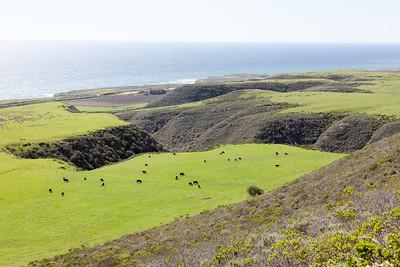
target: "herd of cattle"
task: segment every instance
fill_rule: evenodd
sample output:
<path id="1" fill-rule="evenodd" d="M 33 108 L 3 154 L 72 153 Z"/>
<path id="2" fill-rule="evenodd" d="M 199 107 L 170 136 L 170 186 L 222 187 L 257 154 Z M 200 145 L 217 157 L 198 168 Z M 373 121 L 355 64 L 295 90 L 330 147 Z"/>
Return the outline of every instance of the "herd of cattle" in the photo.
<path id="1" fill-rule="evenodd" d="M 188 183 L 189 186 L 193 186 L 197 185 L 198 188 L 201 189 L 201 187 L 200 183 L 196 180 L 189 182 Z M 185 174 L 184 172 L 180 172 L 179 175 L 175 176 L 175 180 L 179 180 L 181 178 L 185 176 Z M 100 187 L 105 187 L 105 182 L 103 178 L 100 178 L 100 183 L 101 181 Z M 65 177 L 62 178 L 64 183 L 69 183 L 69 179 Z M 136 182 L 137 184 L 141 184 L 144 182 L 140 179 L 137 179 Z M 240 161 L 244 158 L 240 157 L 238 157 L 233 159 L 236 161 Z M 222 151 L 218 154 L 220 155 L 224 155 L 226 151 Z M 146 170 L 142 170 L 142 174 L 147 174 L 147 172 Z M 150 166 L 149 165 L 147 162 L 143 165 L 146 167 Z M 49 189 L 49 193 L 53 193 L 53 191 L 50 187 Z M 65 192 L 61 192 L 61 196 L 65 196 Z M 275 167 L 280 167 L 280 165 L 279 164 L 275 164 Z M 275 155 L 278 156 L 279 154 L 279 152 L 275 152 Z M 86 181 L 88 179 L 85 177 L 82 179 Z M 203 160 L 204 163 L 207 163 L 207 160 Z M 287 151 L 283 154 L 288 155 Z M 226 160 L 231 161 L 230 157 Z M 174 156 L 176 156 L 176 153 L 173 153 Z M 149 158 L 151 158 L 151 155 L 148 155 Z"/>

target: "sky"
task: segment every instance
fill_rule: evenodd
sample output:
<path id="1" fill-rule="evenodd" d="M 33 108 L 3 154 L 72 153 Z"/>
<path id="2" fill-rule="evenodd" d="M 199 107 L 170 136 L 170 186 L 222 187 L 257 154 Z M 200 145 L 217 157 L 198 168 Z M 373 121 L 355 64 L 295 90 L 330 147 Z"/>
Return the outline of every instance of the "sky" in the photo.
<path id="1" fill-rule="evenodd" d="M 0 0 L 0 40 L 98 40 L 117 41 L 216 42 L 305 42 L 328 43 L 400 43 L 400 0 L 394 0 Z"/>

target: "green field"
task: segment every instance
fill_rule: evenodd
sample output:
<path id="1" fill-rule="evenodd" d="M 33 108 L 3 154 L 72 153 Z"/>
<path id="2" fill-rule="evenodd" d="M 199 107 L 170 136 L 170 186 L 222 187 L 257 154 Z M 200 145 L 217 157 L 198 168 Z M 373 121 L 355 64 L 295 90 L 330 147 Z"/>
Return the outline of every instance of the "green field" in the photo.
<path id="1" fill-rule="evenodd" d="M 335 72 L 333 73 L 354 74 L 361 78 L 368 78 L 373 80 L 364 83 L 357 88 L 363 89 L 371 93 L 351 93 L 329 92 L 296 92 L 280 93 L 268 91 L 256 90 L 249 90 L 241 97 L 250 99 L 252 98 L 265 99 L 265 101 L 296 104 L 301 106 L 287 109 L 283 112 L 356 112 L 377 115 L 385 115 L 399 117 L 400 113 L 400 73 L 386 73 L 364 72 L 353 72 L 348 71 L 344 72 Z"/>
<path id="2" fill-rule="evenodd" d="M 149 228 L 172 220 L 177 217 L 188 214 L 196 214 L 204 210 L 246 199 L 246 188 L 250 185 L 257 185 L 268 191 L 344 156 L 342 154 L 326 153 L 281 145 L 263 145 L 247 144 L 225 146 L 212 151 L 189 153 L 164 153 L 139 156 L 133 159 L 88 172 L 79 172 L 64 163 L 49 159 L 19 159 L 4 152 L 0 153 L 0 266 L 17 266 L 26 264 L 30 261 L 66 252 L 69 248 L 100 243 L 120 236 Z M 27 142 L 52 141 L 102 128 L 126 124 L 110 114 L 81 114 L 68 112 L 62 104 L 54 103 L 41 104 L 0 110 L 2 127 L 0 129 L 0 147 L 12 143 Z M 190 180 L 198 180 L 202 188 L 188 186 Z M 176 182 L 175 177 L 180 172 L 185 172 L 186 176 Z M 104 178 L 106 186 L 101 188 L 99 178 Z M 62 181 L 64 175 L 71 181 L 67 184 Z M 238 156 L 244 159 L 240 161 L 233 161 Z M 136 184 L 137 179 L 143 180 L 143 184 Z M 225 155 L 218 155 L 221 150 L 226 151 Z M 279 156 L 275 156 L 275 151 L 281 152 Z M 52 195 L 48 191 L 49 187 L 53 189 Z M 146 170 L 148 174 L 143 174 L 141 170 Z M 274 164 L 281 164 L 278 169 Z M 59 194 L 65 192 L 64 198 Z M 283 152 L 289 152 L 286 157 Z"/>

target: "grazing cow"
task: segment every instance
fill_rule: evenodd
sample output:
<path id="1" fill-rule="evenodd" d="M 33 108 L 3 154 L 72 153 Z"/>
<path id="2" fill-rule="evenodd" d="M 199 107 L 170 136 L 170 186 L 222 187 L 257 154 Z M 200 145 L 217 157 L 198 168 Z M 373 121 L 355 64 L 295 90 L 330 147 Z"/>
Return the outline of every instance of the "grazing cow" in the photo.
<path id="1" fill-rule="evenodd" d="M 288 153 L 286 152 L 283 154 L 288 155 Z"/>
<path id="2" fill-rule="evenodd" d="M 175 180 L 179 180 L 179 177 L 177 176 L 176 175 Z"/>
<path id="3" fill-rule="evenodd" d="M 185 176 L 185 173 L 184 172 L 180 172 L 179 176 Z"/>
<path id="4" fill-rule="evenodd" d="M 198 183 L 198 188 L 201 189 L 200 183 L 199 185 Z"/>
<path id="5" fill-rule="evenodd" d="M 191 182 L 187 183 L 191 186 L 193 186 L 193 183 Z"/>
<path id="6" fill-rule="evenodd" d="M 277 155 L 279 155 L 279 153 L 277 152 L 274 153 Z"/>
<path id="7" fill-rule="evenodd" d="M 242 158 L 240 157 L 238 157 L 238 160 L 242 160 Z"/>
<path id="8" fill-rule="evenodd" d="M 230 158 L 226 159 L 229 161 L 230 161 Z"/>
<path id="9" fill-rule="evenodd" d="M 144 174 L 148 174 L 147 173 L 145 170 L 142 170 L 143 175 Z"/>
<path id="10" fill-rule="evenodd" d="M 280 167 L 280 165 L 278 164 L 276 164 L 275 167 Z"/>
<path id="11" fill-rule="evenodd" d="M 104 187 L 105 185 L 104 181 L 101 185 L 101 187 Z"/>
<path id="12" fill-rule="evenodd" d="M 193 181 L 193 185 L 198 184 L 198 181 Z"/>
<path id="13" fill-rule="evenodd" d="M 85 182 L 87 179 L 85 176 L 84 178 Z"/>
<path id="14" fill-rule="evenodd" d="M 221 151 L 221 154 L 225 154 L 225 151 Z"/>
<path id="15" fill-rule="evenodd" d="M 203 160 L 204 163 L 208 162 L 206 161 L 208 160 Z"/>
<path id="16" fill-rule="evenodd" d="M 237 158 L 233 159 L 236 161 L 237 161 Z"/>
<path id="17" fill-rule="evenodd" d="M 174 151 L 173 155 L 175 156 L 176 154 Z"/>
<path id="18" fill-rule="evenodd" d="M 47 190 L 50 192 L 48 193 L 53 193 L 52 189 Z"/>
<path id="19" fill-rule="evenodd" d="M 148 155 L 149 158 L 151 158 L 151 155 Z"/>
<path id="20" fill-rule="evenodd" d="M 141 184 L 142 182 L 142 180 L 138 179 L 140 180 L 136 180 L 137 184 Z"/>
<path id="21" fill-rule="evenodd" d="M 148 166 L 147 162 L 145 165 L 146 166 Z"/>
<path id="22" fill-rule="evenodd" d="M 102 182 L 104 182 L 104 179 L 102 178 L 99 180 Z"/>
<path id="23" fill-rule="evenodd" d="M 64 192 L 61 192 L 61 196 L 65 196 Z"/>
<path id="24" fill-rule="evenodd" d="M 64 177 L 63 176 L 63 181 L 67 183 L 69 182 L 69 179 L 68 179 Z"/>

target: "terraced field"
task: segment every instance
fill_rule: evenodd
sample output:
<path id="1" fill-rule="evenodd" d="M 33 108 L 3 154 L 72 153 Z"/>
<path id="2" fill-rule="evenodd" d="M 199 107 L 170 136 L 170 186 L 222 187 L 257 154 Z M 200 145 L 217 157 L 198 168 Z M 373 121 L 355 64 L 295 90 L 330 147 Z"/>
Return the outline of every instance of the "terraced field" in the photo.
<path id="1" fill-rule="evenodd" d="M 19 159 L 5 152 L 0 153 L 0 262 L 0 266 L 19 266 L 35 260 L 65 252 L 70 248 L 101 243 L 126 234 L 139 231 L 172 221 L 176 217 L 195 214 L 222 205 L 240 201 L 246 198 L 246 188 L 250 185 L 256 185 L 268 190 L 275 188 L 300 176 L 344 156 L 343 154 L 326 153 L 281 145 L 267 145 L 246 144 L 224 146 L 210 151 L 190 153 L 162 153 L 149 155 L 145 154 L 132 159 L 91 171 L 78 171 L 65 163 L 50 159 Z M 63 104 L 55 103 L 48 103 L 1 110 L 0 146 L 17 143 L 53 141 L 99 129 L 126 124 L 112 115 L 102 114 L 70 113 Z M 192 180 L 200 181 L 201 189 L 187 185 Z M 175 179 L 180 172 L 184 172 L 185 176 Z M 63 182 L 62 177 L 68 177 L 69 183 Z M 101 187 L 100 178 L 104 179 L 105 186 Z M 143 180 L 142 184 L 135 183 L 138 179 Z M 277 157 L 274 152 L 281 152 Z M 219 155 L 222 150 L 226 153 Z M 243 159 L 234 161 L 239 157 Z"/>

